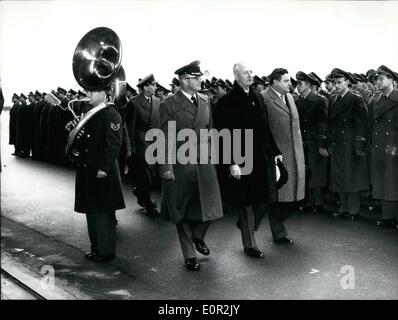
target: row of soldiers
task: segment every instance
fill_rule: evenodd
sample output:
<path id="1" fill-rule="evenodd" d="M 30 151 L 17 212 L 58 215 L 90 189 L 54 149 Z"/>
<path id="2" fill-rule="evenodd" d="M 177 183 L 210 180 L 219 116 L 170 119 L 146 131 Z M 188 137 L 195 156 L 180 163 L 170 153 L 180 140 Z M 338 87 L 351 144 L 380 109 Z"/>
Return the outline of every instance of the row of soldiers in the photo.
<path id="1" fill-rule="evenodd" d="M 324 192 L 327 186 L 333 190 L 333 184 L 330 176 L 331 168 L 329 151 L 333 148 L 333 142 L 326 138 L 332 126 L 342 135 L 339 139 L 344 139 L 344 124 L 351 123 L 357 126 L 366 125 L 365 141 L 357 140 L 367 158 L 359 161 L 363 168 L 359 174 L 363 180 L 369 180 L 369 169 L 372 165 L 370 156 L 372 143 L 369 132 L 377 126 L 373 119 L 375 114 L 374 102 L 379 100 L 382 94 L 377 83 L 378 71 L 371 69 L 364 74 L 350 73 L 337 69 L 342 77 L 349 79 L 350 92 L 362 98 L 366 111 L 366 124 L 361 124 L 347 116 L 342 120 L 343 124 L 333 124 L 333 116 L 330 112 L 329 104 L 338 102 L 332 97 L 338 97 L 335 86 L 336 75 L 328 74 L 324 80 L 315 73 L 298 72 L 295 79 L 290 77 L 290 93 L 294 96 L 299 114 L 301 131 L 303 139 L 307 173 L 307 188 L 305 200 L 301 202 L 300 209 L 316 212 L 322 211 L 324 204 Z M 65 165 L 71 165 L 65 154 L 64 149 L 68 133 L 65 130 L 65 125 L 74 118 L 66 108 L 69 101 L 86 97 L 84 92 L 59 88 L 51 93 L 61 101 L 62 108 L 54 107 L 45 101 L 45 93 L 31 92 L 27 99 L 22 93 L 19 97 L 14 93 L 13 100 L 14 104 L 10 112 L 10 143 L 15 145 L 15 155 L 28 158 L 32 153 L 32 158 Z M 152 74 L 138 80 L 137 91 L 127 83 L 126 92 L 126 102 L 118 106 L 123 120 L 123 146 L 120 158 L 120 166 L 122 174 L 127 172 L 126 167 L 135 175 L 136 187 L 133 191 L 138 198 L 138 202 L 150 216 L 158 216 L 156 205 L 151 199 L 151 187 L 156 179 L 156 170 L 146 164 L 144 155 L 147 144 L 144 138 L 147 131 L 156 126 L 160 102 L 175 93 L 180 87 L 179 79 L 175 78 L 170 82 L 171 90 L 167 90 L 157 82 Z M 228 80 L 214 77 L 201 82 L 201 92 L 209 97 L 214 112 L 218 99 L 233 89 L 234 84 Z M 346 205 L 337 212 L 336 216 L 351 213 L 350 217 L 354 219 L 359 210 L 359 197 L 355 199 L 338 199 Z M 270 85 L 268 77 L 254 75 L 252 88 L 261 93 Z M 308 96 L 308 88 L 313 95 L 321 97 L 315 105 L 304 98 Z M 394 89 L 397 85 L 398 74 L 383 66 L 394 80 Z M 377 223 L 390 225 L 396 223 L 387 217 Z M 396 135 L 392 135 L 395 142 L 391 144 L 391 149 L 397 146 Z M 398 174 L 393 172 L 387 179 L 393 179 Z M 340 156 L 344 158 L 349 155 L 343 152 Z M 365 191 L 367 183 L 365 183 L 361 191 Z M 349 177 L 341 177 L 342 182 Z M 76 113 L 80 112 L 72 105 Z M 380 204 L 376 201 L 373 206 Z M 307 90 L 303 84 L 307 83 Z M 384 157 L 381 153 L 377 157 Z M 326 90 L 321 87 L 323 83 Z"/>

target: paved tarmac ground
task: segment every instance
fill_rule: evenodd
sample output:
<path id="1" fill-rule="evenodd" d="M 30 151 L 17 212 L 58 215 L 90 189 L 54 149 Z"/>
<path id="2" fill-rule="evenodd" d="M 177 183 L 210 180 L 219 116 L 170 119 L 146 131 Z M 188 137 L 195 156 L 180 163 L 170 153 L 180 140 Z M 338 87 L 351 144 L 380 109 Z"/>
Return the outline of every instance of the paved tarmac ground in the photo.
<path id="1" fill-rule="evenodd" d="M 13 149 L 8 144 L 8 111 L 1 114 L 1 160 L 2 164 L 1 187 L 2 248 L 17 255 L 22 250 L 34 252 L 35 256 L 54 263 L 56 275 L 62 275 L 67 280 L 68 269 L 78 269 L 83 278 L 86 267 L 90 270 L 84 280 L 88 286 L 99 279 L 91 276 L 108 268 L 112 268 L 112 274 L 120 275 L 123 279 L 113 279 L 110 290 L 119 293 L 122 298 L 161 299 L 398 299 L 398 231 L 391 229 L 381 229 L 375 225 L 376 213 L 369 214 L 364 206 L 362 220 L 354 222 L 334 218 L 327 214 L 294 213 L 285 222 L 289 234 L 295 241 L 295 245 L 287 247 L 273 244 L 267 218 L 263 222 L 256 236 L 259 247 L 265 254 L 265 259 L 255 259 L 244 256 L 239 230 L 235 227 L 236 215 L 229 213 L 211 225 L 206 240 L 212 254 L 207 257 L 198 255 L 201 265 L 200 272 L 191 272 L 185 269 L 175 226 L 158 218 L 147 217 L 137 204 L 129 186 L 124 186 L 126 209 L 117 212 L 118 225 L 117 230 L 117 257 L 111 264 L 99 265 L 84 260 L 83 253 L 89 250 L 89 243 L 85 215 L 73 212 L 75 170 L 28 159 L 17 158 L 11 155 Z M 347 270 L 349 271 L 351 288 L 346 288 Z M 100 298 L 100 292 L 91 291 L 91 297 Z M 80 290 L 85 290 L 73 281 L 69 283 Z M 157 191 L 153 197 L 159 203 L 160 195 Z"/>

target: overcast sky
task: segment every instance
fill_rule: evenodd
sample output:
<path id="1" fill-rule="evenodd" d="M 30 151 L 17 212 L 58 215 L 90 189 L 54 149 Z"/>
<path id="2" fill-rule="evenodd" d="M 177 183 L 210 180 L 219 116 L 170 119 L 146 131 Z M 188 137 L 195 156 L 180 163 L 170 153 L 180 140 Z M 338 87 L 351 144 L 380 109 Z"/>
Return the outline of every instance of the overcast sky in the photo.
<path id="1" fill-rule="evenodd" d="M 209 77 L 213 76 L 232 79 L 232 65 L 238 61 L 246 61 L 251 65 L 255 74 L 267 75 L 276 67 L 286 67 L 293 77 L 297 71 L 314 72 L 323 77 L 336 66 L 351 72 L 365 73 L 369 68 L 376 68 L 382 63 L 398 72 L 398 1 L 261 1 L 248 0 L 236 1 L 219 0 L 199 1 L 185 0 L 105 1 L 0 1 L 0 77 L 7 105 L 13 92 L 49 91 L 58 87 L 79 89 L 72 72 L 72 57 L 77 44 L 84 34 L 95 27 L 104 26 L 111 28 L 119 35 L 123 48 L 122 62 L 129 83 L 134 87 L 139 79 L 153 72 L 160 84 L 168 87 L 176 69 L 194 60 L 202 60 L 202 70 L 209 70 Z"/>

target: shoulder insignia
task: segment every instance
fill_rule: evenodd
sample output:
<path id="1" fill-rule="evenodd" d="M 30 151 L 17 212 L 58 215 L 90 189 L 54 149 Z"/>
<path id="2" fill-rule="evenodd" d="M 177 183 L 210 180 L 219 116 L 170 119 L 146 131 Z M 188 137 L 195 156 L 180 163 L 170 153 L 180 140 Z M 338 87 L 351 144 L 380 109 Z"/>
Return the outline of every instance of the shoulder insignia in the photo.
<path id="1" fill-rule="evenodd" d="M 120 123 L 114 124 L 116 123 L 111 122 L 110 125 L 111 129 L 115 131 L 118 131 L 120 128 Z"/>

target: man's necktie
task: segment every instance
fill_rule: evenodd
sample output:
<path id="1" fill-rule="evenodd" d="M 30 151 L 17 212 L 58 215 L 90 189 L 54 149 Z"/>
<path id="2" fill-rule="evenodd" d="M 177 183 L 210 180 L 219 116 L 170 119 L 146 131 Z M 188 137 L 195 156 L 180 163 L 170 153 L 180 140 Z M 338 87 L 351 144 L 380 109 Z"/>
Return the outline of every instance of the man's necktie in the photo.
<path id="1" fill-rule="evenodd" d="M 196 96 L 191 96 L 191 100 L 196 107 L 197 105 L 197 101 L 195 97 Z"/>
<path id="2" fill-rule="evenodd" d="M 340 102 L 342 100 L 342 96 L 340 95 L 338 95 L 337 100 L 337 102 Z"/>

